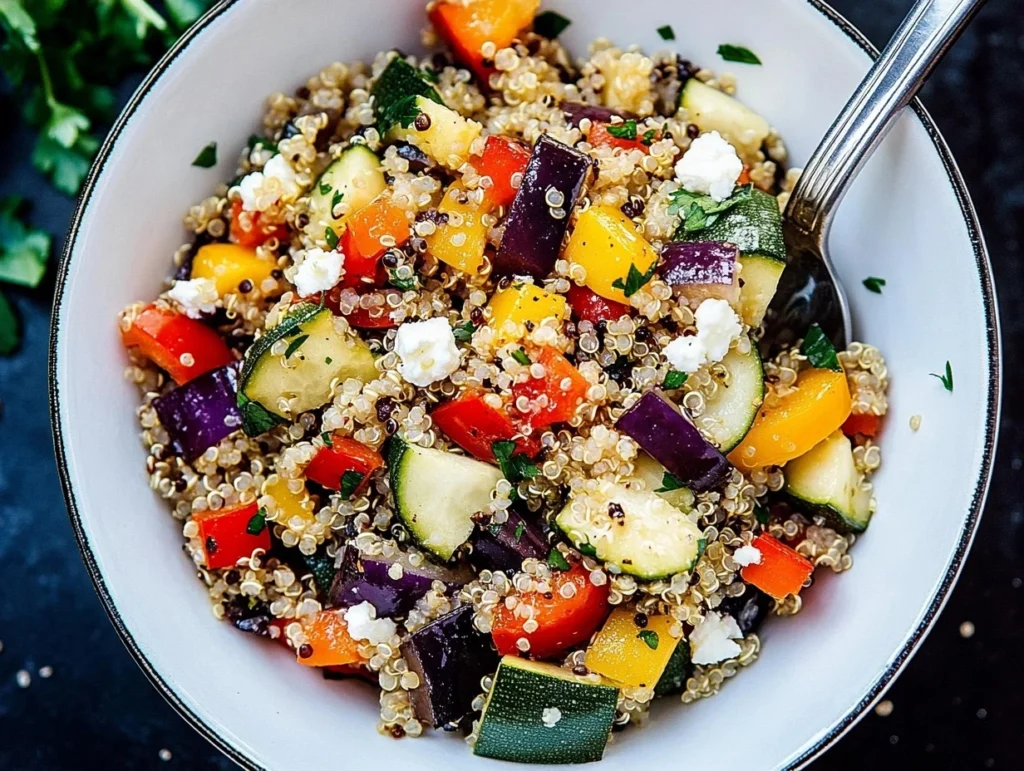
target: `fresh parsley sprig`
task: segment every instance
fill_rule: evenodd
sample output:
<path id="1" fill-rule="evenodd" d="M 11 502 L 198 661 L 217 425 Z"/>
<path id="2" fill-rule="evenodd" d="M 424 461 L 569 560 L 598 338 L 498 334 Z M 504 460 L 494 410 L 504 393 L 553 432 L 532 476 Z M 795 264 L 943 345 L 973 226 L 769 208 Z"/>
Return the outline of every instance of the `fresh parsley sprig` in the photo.
<path id="1" fill-rule="evenodd" d="M 618 279 L 612 282 L 612 287 L 621 290 L 626 297 L 629 298 L 652 280 L 658 265 L 656 259 L 651 265 L 646 272 L 642 273 L 636 268 L 635 264 L 631 264 L 626 277 Z"/>
<path id="2" fill-rule="evenodd" d="M 951 393 L 954 391 L 954 384 L 952 368 L 950 361 L 946 361 L 944 374 L 929 373 L 931 376 L 939 379 L 946 390 Z"/>
<path id="3" fill-rule="evenodd" d="M 843 371 L 838 359 L 837 353 L 831 341 L 819 325 L 815 323 L 809 329 L 799 350 L 808 360 L 812 367 L 819 369 L 826 369 L 838 372 Z"/>
<path id="4" fill-rule="evenodd" d="M 684 219 L 676 235 L 692 234 L 706 229 L 714 225 L 722 215 L 739 204 L 750 199 L 753 193 L 753 185 L 749 184 L 737 188 L 731 196 L 720 202 L 710 196 L 681 189 L 675 191 L 671 194 L 668 212 L 671 217 L 682 212 Z"/>

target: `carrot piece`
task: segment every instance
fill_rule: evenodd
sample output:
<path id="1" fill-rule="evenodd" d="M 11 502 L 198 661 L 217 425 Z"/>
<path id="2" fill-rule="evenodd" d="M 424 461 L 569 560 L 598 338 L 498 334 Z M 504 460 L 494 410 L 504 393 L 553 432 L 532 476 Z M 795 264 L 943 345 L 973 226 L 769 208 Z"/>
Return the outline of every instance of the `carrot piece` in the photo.
<path id="1" fill-rule="evenodd" d="M 523 413 L 525 421 L 534 429 L 545 428 L 553 424 L 567 421 L 572 418 L 579 404 L 584 400 L 590 384 L 571 363 L 554 348 L 543 347 L 536 359 L 546 369 L 543 378 L 532 378 L 522 383 L 515 384 L 512 389 L 514 400 L 525 397 L 532 403 L 529 409 Z"/>
<path id="2" fill-rule="evenodd" d="M 529 633 L 523 629 L 528 618 L 500 603 L 496 608 L 492 623 L 492 638 L 500 655 L 524 655 L 517 643 L 523 637 L 530 643 L 528 654 L 535 658 L 549 658 L 572 646 L 587 640 L 609 615 L 611 608 L 607 601 L 609 590 L 608 585 L 596 586 L 590 581 L 590 574 L 581 563 L 569 571 L 556 573 L 552 579 L 550 596 L 536 593 L 517 595 L 518 602 L 532 607 L 538 629 Z M 570 584 L 575 587 L 575 593 L 567 599 L 561 592 L 562 587 Z"/>
<path id="3" fill-rule="evenodd" d="M 271 548 L 270 533 L 265 521 L 259 515 L 258 503 L 253 503 L 228 509 L 210 510 L 193 514 L 193 520 L 198 525 L 205 566 L 211 570 L 234 566 L 241 559 L 250 557 L 255 549 L 261 549 L 265 552 Z"/>
<path id="4" fill-rule="evenodd" d="M 799 594 L 807 578 L 812 574 L 814 567 L 812 563 L 794 550 L 768 534 L 763 533 L 752 541 L 752 545 L 761 552 L 761 562 L 742 567 L 741 574 L 743 580 L 759 589 L 777 600 L 781 600 L 791 594 Z"/>
<path id="5" fill-rule="evenodd" d="M 366 488 L 369 475 L 384 464 L 382 456 L 374 449 L 356 440 L 337 434 L 333 434 L 330 445 L 320 449 L 306 468 L 305 473 L 307 478 L 329 489 L 340 490 L 345 486 L 345 475 L 351 472 L 360 475 L 352 491 L 352 495 Z"/>
<path id="6" fill-rule="evenodd" d="M 354 664 L 364 661 L 358 650 L 358 643 L 349 635 L 343 609 L 320 611 L 306 628 L 307 643 L 312 651 L 300 651 L 297 659 L 300 664 L 313 667 L 341 666 Z M 310 652 L 310 656 L 302 657 L 301 652 Z"/>
<path id="7" fill-rule="evenodd" d="M 139 352 L 169 374 L 174 381 L 181 385 L 205 373 L 234 362 L 234 357 L 224 341 L 214 330 L 197 320 L 170 310 L 151 305 L 137 315 L 129 329 L 122 331 L 122 341 L 125 346 L 138 348 Z"/>

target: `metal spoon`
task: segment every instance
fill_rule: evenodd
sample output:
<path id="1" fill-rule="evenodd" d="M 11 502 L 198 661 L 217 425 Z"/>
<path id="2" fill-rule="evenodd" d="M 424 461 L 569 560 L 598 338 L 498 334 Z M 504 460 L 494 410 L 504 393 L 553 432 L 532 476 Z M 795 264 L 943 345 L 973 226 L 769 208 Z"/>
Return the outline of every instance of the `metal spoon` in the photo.
<path id="1" fill-rule="evenodd" d="M 806 166 L 785 210 L 784 231 L 789 260 L 767 314 L 761 347 L 764 352 L 774 352 L 803 338 L 815 321 L 840 349 L 848 346 L 851 340 L 851 320 L 848 301 L 829 257 L 828 239 L 835 211 L 862 166 L 883 139 L 904 107 L 913 99 L 929 75 L 986 0 L 919 0 L 821 142 Z"/>

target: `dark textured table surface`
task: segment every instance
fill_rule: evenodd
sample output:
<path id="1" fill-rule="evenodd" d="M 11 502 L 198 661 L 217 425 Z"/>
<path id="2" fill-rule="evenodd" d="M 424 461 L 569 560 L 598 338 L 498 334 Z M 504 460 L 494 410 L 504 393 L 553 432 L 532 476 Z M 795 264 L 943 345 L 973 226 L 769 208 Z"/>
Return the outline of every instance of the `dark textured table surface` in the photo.
<path id="1" fill-rule="evenodd" d="M 1020 497 L 1024 418 L 1015 387 L 1024 377 L 1024 285 L 1020 246 L 1024 233 L 1024 18 L 1020 0 L 992 0 L 928 85 L 923 98 L 957 157 L 977 206 L 992 255 L 1002 313 L 1006 394 L 995 478 L 977 540 L 952 599 L 919 652 L 887 694 L 885 701 L 814 765 L 824 769 L 902 768 L 1021 769 L 1024 750 L 1024 670 L 1019 653 L 1024 645 L 1024 513 Z M 52 453 L 47 407 L 46 364 L 51 284 L 31 293 L 12 293 L 26 325 L 26 347 L 17 357 L 0 360 L 0 651 L 0 769 L 130 769 L 174 766 L 191 769 L 227 769 L 233 766 L 188 727 L 158 695 L 132 661 L 107 620 L 81 562 L 65 512 Z M 17 191 L 37 199 L 36 223 L 62 236 L 73 206 L 53 192 L 29 169 L 30 138 L 8 119 L 0 122 L 0 195 Z M 834 0 L 834 5 L 878 44 L 885 41 L 909 8 L 912 0 Z M 20 688 L 15 675 L 22 669 L 32 674 L 30 687 Z M 0 114 L 13 115 L 16 109 L 0 101 Z"/>

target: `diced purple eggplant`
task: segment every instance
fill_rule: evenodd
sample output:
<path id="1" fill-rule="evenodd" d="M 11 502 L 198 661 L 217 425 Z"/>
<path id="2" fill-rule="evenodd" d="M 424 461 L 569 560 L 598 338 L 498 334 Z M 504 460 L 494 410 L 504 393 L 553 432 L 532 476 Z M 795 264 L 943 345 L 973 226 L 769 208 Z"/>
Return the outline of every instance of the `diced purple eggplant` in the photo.
<path id="1" fill-rule="evenodd" d="M 495 671 L 498 664 L 498 657 L 491 644 L 490 637 L 477 631 L 473 625 L 473 606 L 465 605 L 411 634 L 402 644 L 400 650 L 411 671 L 417 673 L 421 685 L 409 693 L 417 717 L 435 728 L 457 723 L 470 712 L 473 699 L 482 691 L 480 680 Z"/>
<path id="2" fill-rule="evenodd" d="M 735 245 L 721 242 L 672 242 L 665 246 L 661 255 L 662 261 L 659 273 L 664 281 L 679 291 L 686 299 L 699 302 L 709 298 L 723 299 L 733 305 L 738 302 L 740 293 L 739 272 L 739 249 Z"/>
<path id="3" fill-rule="evenodd" d="M 380 617 L 404 616 L 429 589 L 434 581 L 442 581 L 450 593 L 458 589 L 473 579 L 473 572 L 467 567 L 442 567 L 425 560 L 418 566 L 412 566 L 407 553 L 402 552 L 392 557 L 377 556 L 373 557 L 361 556 L 357 549 L 348 546 L 345 550 L 340 567 L 330 591 L 330 604 L 334 607 L 350 607 L 365 601 L 372 603 Z"/>
<path id="4" fill-rule="evenodd" d="M 405 159 L 409 165 L 409 172 L 415 174 L 422 172 L 434 165 L 429 156 L 419 148 L 412 144 L 403 142 L 397 145 L 397 153 L 399 157 Z"/>
<path id="5" fill-rule="evenodd" d="M 495 258 L 494 271 L 497 275 L 530 275 L 537 279 L 545 278 L 553 269 L 560 252 L 571 214 L 586 182 L 593 169 L 589 157 L 542 134 L 538 140 L 506 219 L 504 234 Z"/>
<path id="6" fill-rule="evenodd" d="M 583 119 L 588 119 L 593 123 L 610 123 L 615 118 L 620 118 L 624 120 L 632 116 L 628 113 L 616 111 L 606 107 L 577 102 L 565 101 L 560 105 L 569 125 L 578 128 Z"/>
<path id="7" fill-rule="evenodd" d="M 531 520 L 525 518 L 516 512 L 509 510 L 506 522 L 479 528 L 474 537 L 470 560 L 477 568 L 508 572 L 521 571 L 523 560 L 530 558 L 545 560 L 551 549 L 540 527 Z"/>
<path id="8" fill-rule="evenodd" d="M 617 428 L 631 437 L 670 473 L 695 492 L 704 492 L 721 486 L 731 473 L 732 467 L 722 453 L 705 439 L 694 425 L 660 392 L 653 390 L 645 393 L 635 405 L 622 414 L 616 424 Z"/>
<path id="9" fill-rule="evenodd" d="M 250 603 L 250 598 L 239 595 L 225 604 L 225 616 L 235 627 L 241 631 L 263 637 L 269 637 L 270 624 L 273 619 L 268 605 L 261 601 Z"/>
<path id="10" fill-rule="evenodd" d="M 237 365 L 232 364 L 209 372 L 153 400 L 153 406 L 171 439 L 172 449 L 187 460 L 191 461 L 241 427 L 242 419 L 237 407 Z"/>
<path id="11" fill-rule="evenodd" d="M 720 613 L 732 616 L 744 635 L 757 631 L 776 603 L 771 597 L 753 586 L 748 585 L 744 594 L 737 597 L 726 597 L 717 609 Z"/>

